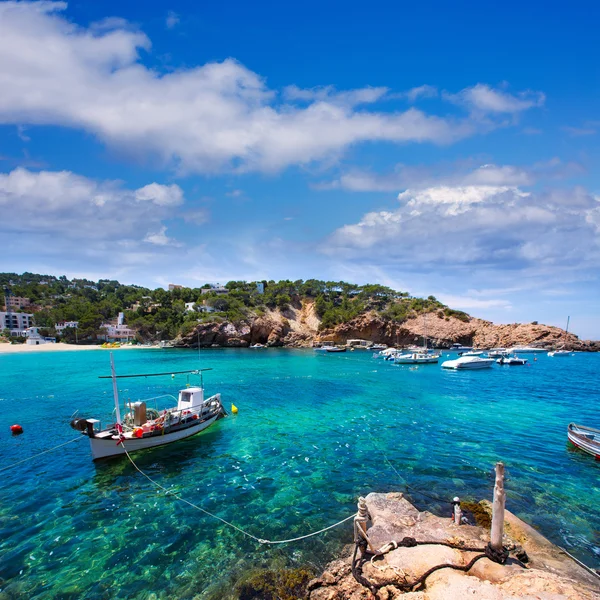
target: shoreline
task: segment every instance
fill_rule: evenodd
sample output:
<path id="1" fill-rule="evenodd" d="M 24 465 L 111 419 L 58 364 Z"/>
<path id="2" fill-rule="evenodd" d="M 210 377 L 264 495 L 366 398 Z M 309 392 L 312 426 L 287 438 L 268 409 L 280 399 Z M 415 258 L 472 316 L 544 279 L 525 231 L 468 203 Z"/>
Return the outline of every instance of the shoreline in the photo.
<path id="1" fill-rule="evenodd" d="M 115 350 L 148 349 L 160 349 L 160 346 L 123 345 L 118 348 L 102 348 L 101 345 L 83 345 L 60 343 L 51 343 L 38 345 L 18 344 L 14 344 L 6 343 L 0 344 L 0 355 L 17 354 L 23 354 L 41 352 L 83 351 L 98 350 Z"/>

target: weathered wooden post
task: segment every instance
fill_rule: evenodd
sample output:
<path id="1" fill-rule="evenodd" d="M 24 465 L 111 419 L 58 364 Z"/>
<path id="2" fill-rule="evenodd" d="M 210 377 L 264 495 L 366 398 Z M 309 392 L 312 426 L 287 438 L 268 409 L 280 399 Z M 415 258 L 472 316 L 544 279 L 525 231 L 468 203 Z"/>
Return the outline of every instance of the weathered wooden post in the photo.
<path id="1" fill-rule="evenodd" d="M 359 542 L 359 536 L 364 538 L 372 552 L 376 552 L 376 549 L 371 544 L 367 535 L 367 521 L 369 518 L 368 508 L 367 507 L 365 497 L 359 497 L 357 507 L 358 505 L 358 510 L 357 514 L 354 518 L 355 532 L 355 542 Z"/>
<path id="2" fill-rule="evenodd" d="M 462 512 L 460 506 L 460 502 L 459 497 L 454 497 L 453 500 L 453 507 L 454 505 L 453 516 L 454 524 L 456 525 L 460 525 L 461 523 Z"/>
<path id="3" fill-rule="evenodd" d="M 490 543 L 492 548 L 497 551 L 502 551 L 503 547 L 504 515 L 506 497 L 504 487 L 504 463 L 498 462 L 495 468 L 496 474 L 493 501 L 492 514 L 491 537 Z"/>

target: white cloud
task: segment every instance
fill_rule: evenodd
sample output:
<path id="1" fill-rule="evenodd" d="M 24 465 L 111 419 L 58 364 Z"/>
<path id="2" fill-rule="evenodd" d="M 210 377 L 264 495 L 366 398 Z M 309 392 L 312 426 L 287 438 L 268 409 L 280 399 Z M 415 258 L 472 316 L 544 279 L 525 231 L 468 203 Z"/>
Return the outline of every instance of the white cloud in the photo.
<path id="1" fill-rule="evenodd" d="M 168 186 L 153 183 L 145 186 L 135 191 L 136 200 L 141 201 L 149 201 L 160 206 L 177 206 L 183 202 L 183 193 L 180 187 L 175 184 Z"/>
<path id="2" fill-rule="evenodd" d="M 147 230 L 161 226 L 161 220 L 170 216 L 169 209 L 183 202 L 183 191 L 176 185 L 166 186 L 154 183 L 135 190 L 126 189 L 114 181 L 97 181 L 66 171 L 44 171 L 34 172 L 20 167 L 7 174 L 0 174 L 0 209 L 5 217 L 0 220 L 0 232 L 4 234 L 11 233 L 31 233 L 39 235 L 51 234 L 55 238 L 77 240 L 103 240 L 140 239 Z M 18 207 L 18 215 L 13 212 L 9 207 Z"/>
<path id="3" fill-rule="evenodd" d="M 0 15 L 0 124 L 55 125 L 83 129 L 122 151 L 150 156 L 183 172 L 249 171 L 277 171 L 292 165 L 305 165 L 316 161 L 333 162 L 351 146 L 365 141 L 449 143 L 493 128 L 495 123 L 468 116 L 461 118 L 429 115 L 413 108 L 403 112 L 386 112 L 355 106 L 372 103 L 386 96 L 386 87 L 339 91 L 329 87 L 303 91 L 293 86 L 285 88 L 284 100 L 268 87 L 263 78 L 231 59 L 165 74 L 143 66 L 140 55 L 151 50 L 151 40 L 119 19 L 110 19 L 87 29 L 73 25 L 61 13 L 66 7 L 64 3 L 27 3 L 1 2 Z M 540 103 L 478 85 L 459 94 L 469 105 L 485 106 L 493 112 L 522 110 Z M 422 86 L 415 97 L 428 91 Z"/>
<path id="4" fill-rule="evenodd" d="M 566 126 L 561 129 L 573 137 L 577 137 L 595 135 L 598 131 L 592 127 L 576 127 Z"/>
<path id="5" fill-rule="evenodd" d="M 463 296 L 444 294 L 438 294 L 438 299 L 442 301 L 443 303 L 456 309 L 459 309 L 467 311 L 474 309 L 479 309 L 498 308 L 508 310 L 512 309 L 512 304 L 509 300 L 503 299 L 482 299 L 469 296 Z"/>
<path id="6" fill-rule="evenodd" d="M 433 86 L 425 84 L 411 89 L 401 95 L 405 97 L 411 102 L 415 102 L 420 98 L 428 98 L 437 97 L 439 92 L 437 88 Z"/>
<path id="7" fill-rule="evenodd" d="M 168 237 L 166 234 L 167 229 L 166 226 L 162 226 L 159 231 L 155 232 L 150 232 L 145 236 L 144 240 L 145 242 L 160 246 L 174 245 L 178 245 L 176 241 Z"/>
<path id="8" fill-rule="evenodd" d="M 169 11 L 166 18 L 165 23 L 167 28 L 169 29 L 173 29 L 180 22 L 180 18 L 178 14 L 173 11 Z"/>
<path id="9" fill-rule="evenodd" d="M 600 216 L 600 201 L 582 188 L 544 192 L 524 192 L 517 186 L 471 185 L 446 185 L 420 189 L 409 189 L 399 195 L 400 205 L 397 209 L 366 213 L 358 223 L 345 225 L 334 232 L 323 244 L 321 250 L 325 254 L 349 260 L 368 261 L 376 258 L 382 264 L 394 265 L 398 268 L 458 271 L 469 265 L 496 269 L 539 270 L 550 266 L 577 269 L 596 267 L 600 262 L 600 240 L 597 229 Z"/>
<path id="10" fill-rule="evenodd" d="M 452 94 L 447 92 L 443 93 L 444 98 L 454 103 L 463 105 L 472 110 L 479 111 L 485 113 L 508 113 L 512 114 L 521 112 L 530 108 L 542 106 L 545 101 L 545 95 L 541 92 L 528 91 L 513 95 L 500 90 L 496 90 L 485 84 L 478 84 L 472 87 L 467 88 L 456 94 Z"/>

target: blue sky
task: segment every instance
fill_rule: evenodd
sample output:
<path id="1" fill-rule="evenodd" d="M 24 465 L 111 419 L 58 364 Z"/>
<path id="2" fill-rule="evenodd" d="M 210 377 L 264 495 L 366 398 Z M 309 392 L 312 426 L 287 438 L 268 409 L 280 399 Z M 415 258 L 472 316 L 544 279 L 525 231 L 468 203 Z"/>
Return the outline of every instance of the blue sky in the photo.
<path id="1" fill-rule="evenodd" d="M 0 2 L 0 195 L 1 270 L 112 278 L 153 287 L 244 279 L 317 278 L 381 283 L 419 295 L 433 294 L 450 305 L 496 322 L 537 321 L 563 326 L 570 314 L 573 331 L 585 338 L 600 338 L 598 266 L 600 262 L 600 92 L 598 31 L 600 11 L 592 2 L 563 5 L 533 2 L 526 4 L 434 3 L 412 6 L 389 2 L 353 3 L 256 3 L 136 2 L 22 3 Z"/>

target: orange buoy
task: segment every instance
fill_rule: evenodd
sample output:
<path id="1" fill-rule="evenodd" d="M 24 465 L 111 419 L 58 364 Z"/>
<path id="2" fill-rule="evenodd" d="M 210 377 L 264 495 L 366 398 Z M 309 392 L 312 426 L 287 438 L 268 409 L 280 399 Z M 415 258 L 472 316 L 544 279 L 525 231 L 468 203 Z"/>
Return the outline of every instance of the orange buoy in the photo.
<path id="1" fill-rule="evenodd" d="M 21 434 L 23 433 L 23 429 L 21 425 L 16 424 L 11 426 L 10 425 L 10 429 L 14 436 L 15 435 Z"/>
<path id="2" fill-rule="evenodd" d="M 133 435 L 137 438 L 142 438 L 144 433 L 142 428 L 140 427 L 133 429 Z"/>

